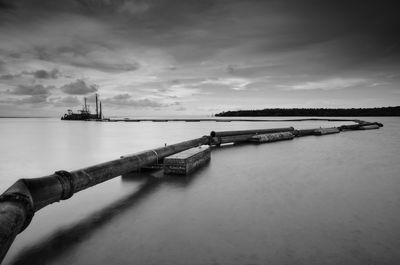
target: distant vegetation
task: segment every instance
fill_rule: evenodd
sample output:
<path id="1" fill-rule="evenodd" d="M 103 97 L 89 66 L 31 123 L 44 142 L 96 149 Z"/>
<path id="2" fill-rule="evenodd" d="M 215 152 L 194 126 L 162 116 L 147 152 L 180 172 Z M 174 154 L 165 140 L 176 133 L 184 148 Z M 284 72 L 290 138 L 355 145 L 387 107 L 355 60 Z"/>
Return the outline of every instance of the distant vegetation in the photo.
<path id="1" fill-rule="evenodd" d="M 223 117 L 242 116 L 240 117 L 251 116 L 337 116 L 400 116 L 400 105 L 395 107 L 368 108 L 348 108 L 350 109 L 338 108 L 334 109 L 328 108 L 280 108 L 257 110 L 248 110 L 228 111 L 216 114 L 215 116 Z"/>

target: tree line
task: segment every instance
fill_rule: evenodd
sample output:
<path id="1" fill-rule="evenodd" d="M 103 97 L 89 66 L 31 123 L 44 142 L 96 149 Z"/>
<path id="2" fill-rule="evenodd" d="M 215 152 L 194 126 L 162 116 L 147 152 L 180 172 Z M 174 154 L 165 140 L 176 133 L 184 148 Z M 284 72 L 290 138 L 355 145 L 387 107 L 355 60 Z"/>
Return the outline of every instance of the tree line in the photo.
<path id="1" fill-rule="evenodd" d="M 248 110 L 228 111 L 219 113 L 214 116 L 220 117 L 228 117 L 239 116 L 243 117 L 248 116 L 333 116 L 337 117 L 346 116 L 400 116 L 400 105 L 395 107 L 364 108 L 270 108 L 259 110 Z"/>

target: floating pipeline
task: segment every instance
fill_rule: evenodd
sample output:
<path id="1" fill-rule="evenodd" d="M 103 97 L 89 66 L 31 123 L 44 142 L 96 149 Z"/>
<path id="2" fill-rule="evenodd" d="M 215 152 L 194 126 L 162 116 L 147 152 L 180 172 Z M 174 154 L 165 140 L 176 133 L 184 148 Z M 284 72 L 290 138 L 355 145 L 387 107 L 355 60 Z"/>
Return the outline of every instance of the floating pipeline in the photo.
<path id="1" fill-rule="evenodd" d="M 17 234 L 24 230 L 29 224 L 35 212 L 50 204 L 68 199 L 75 193 L 118 176 L 140 169 L 141 167 L 153 164 L 168 156 L 191 148 L 209 143 L 209 137 L 206 136 L 199 138 L 163 147 L 134 154 L 118 159 L 71 172 L 63 171 L 58 171 L 51 175 L 42 178 L 20 179 L 8 189 L 0 196 L 0 261 L 3 259 L 10 246 Z"/>
<path id="2" fill-rule="evenodd" d="M 249 130 L 229 131 L 222 131 L 218 132 L 212 131 L 210 134 L 211 137 L 224 137 L 231 136 L 244 135 L 259 134 L 272 133 L 294 131 L 294 128 L 292 127 L 285 127 L 287 128 L 283 128 L 263 129 Z"/>
<path id="3" fill-rule="evenodd" d="M 275 139 L 299 137 L 311 135 L 325 135 L 322 131 L 326 132 L 339 131 L 377 129 L 383 126 L 381 123 L 356 120 L 347 120 L 357 123 L 350 125 L 343 125 L 336 128 L 326 128 L 306 129 L 296 130 L 292 127 L 269 129 L 211 132 L 210 135 L 155 149 L 145 151 L 125 156 L 118 159 L 70 172 L 60 170 L 46 177 L 27 179 L 21 179 L 16 182 L 0 196 L 0 262 L 2 261 L 8 250 L 18 233 L 22 232 L 30 223 L 35 213 L 44 207 L 50 204 L 71 198 L 73 194 L 108 180 L 151 165 L 157 164 L 165 158 L 174 154 L 196 147 L 204 145 L 217 146 L 226 143 L 249 142 L 256 138 L 263 139 L 273 139 L 266 135 L 275 133 L 279 133 L 286 137 L 274 135 Z"/>

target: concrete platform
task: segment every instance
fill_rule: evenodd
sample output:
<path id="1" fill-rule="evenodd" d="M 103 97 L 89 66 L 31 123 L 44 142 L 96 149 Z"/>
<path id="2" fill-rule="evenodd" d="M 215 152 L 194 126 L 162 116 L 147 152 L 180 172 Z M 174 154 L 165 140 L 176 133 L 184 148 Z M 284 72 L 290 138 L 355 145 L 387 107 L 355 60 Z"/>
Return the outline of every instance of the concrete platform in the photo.
<path id="1" fill-rule="evenodd" d="M 189 174 L 209 161 L 211 157 L 210 147 L 204 144 L 203 146 L 192 148 L 170 156 L 164 158 L 164 174 L 188 175 Z"/>

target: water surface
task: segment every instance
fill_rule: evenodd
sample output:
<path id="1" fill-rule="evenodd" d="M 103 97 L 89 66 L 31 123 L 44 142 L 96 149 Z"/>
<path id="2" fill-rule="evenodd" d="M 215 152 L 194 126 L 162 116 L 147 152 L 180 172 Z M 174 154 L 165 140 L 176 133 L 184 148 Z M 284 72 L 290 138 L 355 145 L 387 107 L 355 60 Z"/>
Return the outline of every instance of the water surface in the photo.
<path id="1" fill-rule="evenodd" d="M 400 244 L 400 118 L 364 118 L 382 122 L 385 126 L 379 130 L 355 131 L 320 137 L 311 136 L 270 144 L 229 146 L 213 150 L 211 162 L 188 178 L 160 177 L 160 172 L 144 172 L 116 178 L 76 194 L 71 199 L 51 205 L 37 212 L 30 226 L 18 236 L 6 257 L 4 264 L 396 264 L 400 258 L 399 250 Z M 210 122 L 191 123 L 181 122 L 154 123 L 150 122 L 131 123 L 63 122 L 56 119 L 0 119 L 0 187 L 3 191 L 19 178 L 46 176 L 59 169 L 73 170 L 117 158 L 123 155 L 199 137 L 213 130 L 224 130 L 283 127 L 310 128 L 343 124 L 323 122 L 270 122 L 266 123 L 232 122 L 228 123 Z"/>

